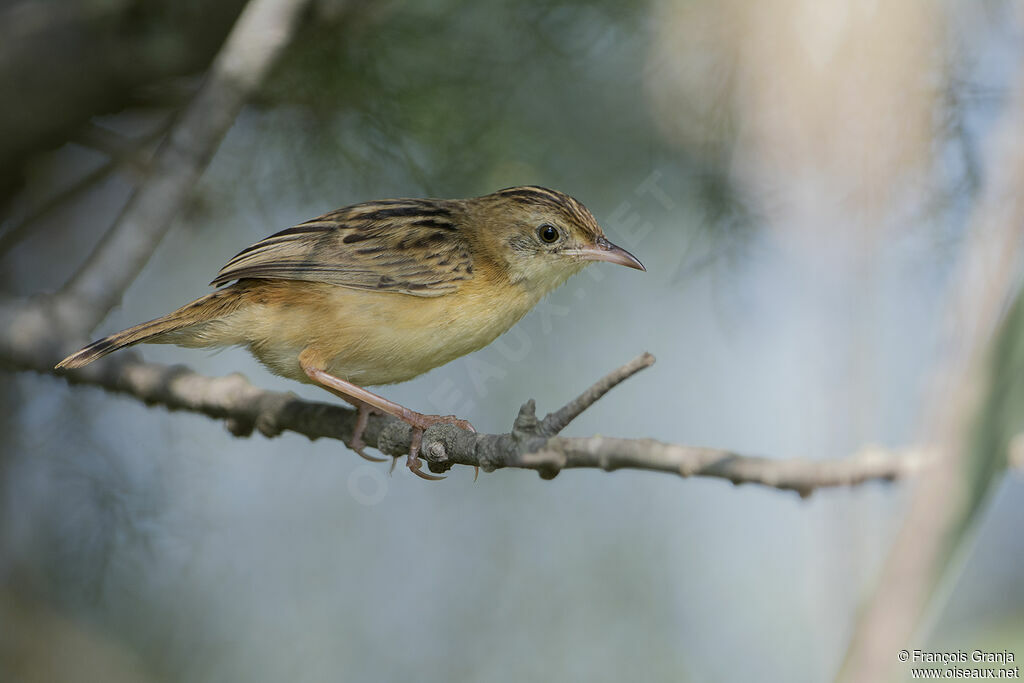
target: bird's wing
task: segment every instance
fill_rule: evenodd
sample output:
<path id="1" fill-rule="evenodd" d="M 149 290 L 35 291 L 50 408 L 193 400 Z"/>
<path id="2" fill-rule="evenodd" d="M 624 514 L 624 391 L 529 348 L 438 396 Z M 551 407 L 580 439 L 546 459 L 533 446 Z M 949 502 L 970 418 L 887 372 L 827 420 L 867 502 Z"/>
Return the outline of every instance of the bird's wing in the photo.
<path id="1" fill-rule="evenodd" d="M 327 283 L 358 289 L 398 292 L 427 297 L 441 296 L 456 291 L 459 282 L 472 277 L 473 269 L 471 253 L 465 235 L 456 224 L 459 208 L 454 203 L 435 200 L 389 200 L 346 207 L 272 235 L 239 253 L 221 269 L 211 285 L 219 285 L 242 278 L 302 280 Z"/>

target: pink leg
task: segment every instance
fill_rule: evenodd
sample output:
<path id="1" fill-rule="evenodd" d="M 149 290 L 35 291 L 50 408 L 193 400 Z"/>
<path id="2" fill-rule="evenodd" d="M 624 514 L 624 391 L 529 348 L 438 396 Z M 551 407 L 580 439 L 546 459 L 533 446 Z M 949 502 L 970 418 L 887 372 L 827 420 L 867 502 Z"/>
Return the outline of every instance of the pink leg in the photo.
<path id="1" fill-rule="evenodd" d="M 354 406 L 357 410 L 357 417 L 352 436 L 347 446 L 363 458 L 372 462 L 385 462 L 388 458 L 378 458 L 370 455 L 365 452 L 366 445 L 362 438 L 364 432 L 370 415 L 375 412 L 372 406 L 328 387 L 322 387 Z"/>
<path id="2" fill-rule="evenodd" d="M 428 474 L 421 471 L 421 462 L 418 457 L 423 431 L 434 424 L 449 423 L 470 431 L 476 431 L 469 422 L 452 416 L 427 415 L 413 411 L 347 381 L 334 376 L 321 369 L 306 362 L 300 354 L 300 365 L 310 379 L 340 397 L 360 407 L 361 414 L 363 406 L 394 416 L 409 424 L 413 428 L 410 450 L 407 460 L 407 465 L 413 473 L 422 478 L 430 480 L 444 479 L 444 477 Z M 357 418 L 357 434 L 361 437 L 362 430 L 358 429 L 359 425 L 359 418 Z"/>

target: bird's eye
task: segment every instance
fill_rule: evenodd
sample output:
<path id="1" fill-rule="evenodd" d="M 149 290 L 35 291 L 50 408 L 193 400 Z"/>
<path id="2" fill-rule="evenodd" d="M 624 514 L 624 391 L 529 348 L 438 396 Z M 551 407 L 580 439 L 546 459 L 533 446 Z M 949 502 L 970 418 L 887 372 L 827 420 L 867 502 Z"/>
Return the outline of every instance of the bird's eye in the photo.
<path id="1" fill-rule="evenodd" d="M 538 236 L 544 243 L 555 243 L 559 238 L 559 232 L 555 227 L 549 224 L 542 224 L 537 231 Z"/>

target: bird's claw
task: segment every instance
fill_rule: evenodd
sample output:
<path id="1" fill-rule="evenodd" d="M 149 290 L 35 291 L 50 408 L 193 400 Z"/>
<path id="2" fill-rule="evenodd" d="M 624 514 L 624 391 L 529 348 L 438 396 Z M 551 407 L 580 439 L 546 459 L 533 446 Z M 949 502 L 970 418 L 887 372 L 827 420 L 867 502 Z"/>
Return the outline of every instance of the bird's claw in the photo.
<path id="1" fill-rule="evenodd" d="M 446 476 L 429 474 L 421 470 L 422 460 L 410 454 L 407 458 L 407 465 L 412 473 L 422 479 L 430 481 L 437 481 L 446 479 Z"/>
<path id="2" fill-rule="evenodd" d="M 380 458 L 367 454 L 365 451 L 366 444 L 365 443 L 358 445 L 349 442 L 348 447 L 359 455 L 359 456 L 368 461 L 378 463 L 385 462 L 389 459 L 381 456 Z"/>
<path id="3" fill-rule="evenodd" d="M 419 457 L 419 453 L 425 428 L 417 426 L 413 426 L 409 453 L 407 457 L 407 466 L 411 472 L 422 479 L 430 481 L 439 481 L 447 477 L 437 475 L 429 474 L 421 470 L 422 461 Z"/>
<path id="4" fill-rule="evenodd" d="M 346 445 L 364 459 L 371 462 L 385 462 L 388 458 L 380 458 L 369 455 L 365 451 L 367 444 L 362 440 L 362 435 L 366 428 L 369 416 L 373 411 L 372 407 L 364 403 L 360 403 L 357 408 L 357 417 L 352 436 Z"/>
<path id="5" fill-rule="evenodd" d="M 419 457 L 419 453 L 422 442 L 423 433 L 428 427 L 441 423 L 451 424 L 462 429 L 475 433 L 476 431 L 472 424 L 453 415 L 442 416 L 438 415 L 418 415 L 415 423 L 411 423 L 412 433 L 409 453 L 407 457 L 407 466 L 415 475 L 423 479 L 433 481 L 444 479 L 447 477 L 425 473 L 421 469 L 422 461 Z"/>

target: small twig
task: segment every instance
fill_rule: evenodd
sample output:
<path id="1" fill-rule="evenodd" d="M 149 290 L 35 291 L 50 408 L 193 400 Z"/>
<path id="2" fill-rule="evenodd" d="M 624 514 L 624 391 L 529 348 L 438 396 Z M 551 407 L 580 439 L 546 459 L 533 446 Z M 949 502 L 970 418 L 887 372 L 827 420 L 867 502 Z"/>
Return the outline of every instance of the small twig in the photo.
<path id="1" fill-rule="evenodd" d="M 573 420 L 613 388 L 639 371 L 651 366 L 655 363 L 655 357 L 647 352 L 643 354 L 605 376 L 573 400 L 558 410 L 550 413 L 542 420 L 540 427 L 543 433 L 552 436 L 558 434 Z"/>

